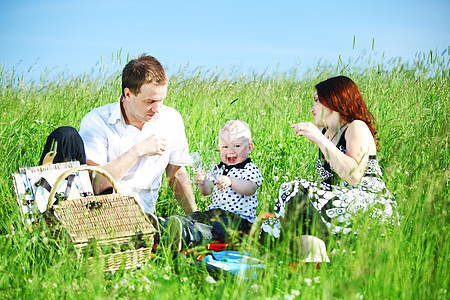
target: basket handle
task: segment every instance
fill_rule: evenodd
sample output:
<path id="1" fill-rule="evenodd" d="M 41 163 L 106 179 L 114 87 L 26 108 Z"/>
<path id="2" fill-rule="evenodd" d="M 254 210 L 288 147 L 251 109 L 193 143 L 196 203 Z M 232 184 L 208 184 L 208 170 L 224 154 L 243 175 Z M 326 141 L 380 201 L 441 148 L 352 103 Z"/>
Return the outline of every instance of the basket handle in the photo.
<path id="1" fill-rule="evenodd" d="M 82 165 L 77 167 L 67 170 L 60 175 L 59 176 L 56 180 L 50 192 L 47 209 L 49 209 L 53 206 L 53 201 L 52 201 L 56 194 L 57 190 L 61 184 L 63 180 L 64 180 L 70 175 L 77 172 L 86 170 L 89 171 L 94 171 L 106 177 L 110 183 L 115 193 L 119 193 L 116 181 L 114 179 L 107 171 L 97 166 Z"/>

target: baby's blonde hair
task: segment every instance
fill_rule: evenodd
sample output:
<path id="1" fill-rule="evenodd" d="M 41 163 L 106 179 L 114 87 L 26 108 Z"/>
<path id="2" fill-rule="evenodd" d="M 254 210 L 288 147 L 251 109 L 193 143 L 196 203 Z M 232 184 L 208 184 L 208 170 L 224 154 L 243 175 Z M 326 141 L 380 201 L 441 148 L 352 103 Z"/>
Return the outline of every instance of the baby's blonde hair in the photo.
<path id="1" fill-rule="evenodd" d="M 219 137 L 222 133 L 227 132 L 233 134 L 237 137 L 243 137 L 247 138 L 249 143 L 253 142 L 252 141 L 251 138 L 251 133 L 249 125 L 244 121 L 240 120 L 231 120 L 227 122 L 219 129 Z"/>

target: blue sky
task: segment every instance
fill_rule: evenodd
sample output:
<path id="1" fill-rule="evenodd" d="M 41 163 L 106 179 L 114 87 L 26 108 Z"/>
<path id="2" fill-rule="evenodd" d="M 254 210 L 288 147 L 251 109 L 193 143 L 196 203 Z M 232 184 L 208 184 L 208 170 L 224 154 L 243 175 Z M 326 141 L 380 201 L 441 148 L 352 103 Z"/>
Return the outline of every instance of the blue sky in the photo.
<path id="1" fill-rule="evenodd" d="M 0 12 L 0 62 L 7 71 L 15 68 L 17 72 L 24 72 L 28 78 L 49 70 L 54 73 L 63 72 L 75 75 L 97 69 L 102 56 L 107 66 L 111 66 L 111 58 L 121 51 L 124 61 L 128 53 L 131 57 L 145 52 L 158 58 L 172 73 L 187 65 L 190 69 L 201 67 L 208 70 L 233 68 L 259 71 L 279 69 L 284 72 L 299 63 L 300 69 L 315 65 L 319 60 L 336 63 L 340 54 L 344 59 L 359 56 L 363 50 L 376 57 L 400 57 L 404 60 L 413 59 L 418 52 L 427 53 L 431 50 L 441 53 L 450 47 L 450 0 L 403 1 L 387 0 L 357 1 L 351 0 L 299 1 L 139 1 L 135 0 L 119 1 L 84 1 L 45 0 L 39 1 L 2 1 Z M 116 62 L 120 70 L 124 65 Z M 356 41 L 354 50 L 353 43 L 354 36 Z"/>

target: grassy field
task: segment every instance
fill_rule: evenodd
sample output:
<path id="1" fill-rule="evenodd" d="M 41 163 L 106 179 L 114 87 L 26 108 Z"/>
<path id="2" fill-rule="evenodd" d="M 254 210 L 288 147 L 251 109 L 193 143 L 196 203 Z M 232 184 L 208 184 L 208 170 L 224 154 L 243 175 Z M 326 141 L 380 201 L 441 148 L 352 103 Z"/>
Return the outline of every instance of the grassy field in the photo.
<path id="1" fill-rule="evenodd" d="M 297 137 L 289 127 L 293 122 L 312 120 L 309 110 L 313 102 L 314 85 L 327 78 L 341 74 L 351 77 L 359 87 L 378 123 L 381 150 L 379 156 L 387 185 L 398 201 L 402 225 L 383 238 L 379 238 L 379 226 L 374 224 L 373 230 L 359 237 L 354 246 L 354 252 L 340 253 L 318 271 L 311 265 L 301 264 L 295 269 L 278 261 L 289 261 L 288 254 L 281 249 L 265 257 L 269 266 L 254 278 L 244 279 L 210 275 L 203 269 L 190 266 L 189 261 L 165 259 L 152 262 L 137 270 L 102 275 L 79 266 L 79 260 L 64 246 L 55 242 L 42 227 L 30 230 L 23 227 L 13 192 L 10 175 L 20 167 L 37 164 L 47 135 L 58 126 L 69 125 L 78 128 L 81 118 L 94 107 L 116 100 L 120 93 L 120 72 L 92 77 L 88 75 L 51 80 L 43 73 L 39 81 L 28 81 L 25 74 L 18 74 L 0 67 L 0 147 L 2 155 L 0 185 L 0 296 L 5 299 L 26 298 L 147 298 L 170 299 L 178 297 L 208 299 L 229 298 L 316 299 L 448 299 L 450 283 L 449 201 L 449 148 L 450 74 L 448 53 L 418 54 L 415 62 L 407 64 L 398 59 L 375 63 L 364 57 L 345 63 L 341 61 L 304 72 L 293 68 L 289 73 L 218 73 L 208 70 L 182 70 L 171 77 L 167 105 L 175 107 L 183 116 L 191 151 L 200 151 L 205 158 L 219 161 L 216 149 L 218 128 L 229 119 L 241 119 L 248 122 L 253 132 L 255 147 L 252 158 L 260 167 L 265 180 L 259 192 L 260 210 L 271 211 L 280 183 L 297 178 L 315 178 L 314 167 L 318 151 L 313 144 Z M 161 191 L 156 211 L 163 216 L 181 212 L 166 182 Z M 202 210 L 211 199 L 201 196 L 196 190 L 196 201 Z"/>

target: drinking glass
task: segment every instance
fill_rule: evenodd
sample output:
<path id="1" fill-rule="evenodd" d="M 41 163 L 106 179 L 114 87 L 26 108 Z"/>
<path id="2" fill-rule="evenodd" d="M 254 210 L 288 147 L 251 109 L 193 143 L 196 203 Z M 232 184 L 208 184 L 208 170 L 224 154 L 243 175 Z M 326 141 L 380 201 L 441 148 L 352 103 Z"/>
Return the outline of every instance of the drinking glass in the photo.
<path id="1" fill-rule="evenodd" d="M 194 172 L 196 173 L 202 170 L 202 160 L 201 155 L 197 152 L 194 152 L 190 153 L 191 162 L 191 166 Z"/>
<path id="2" fill-rule="evenodd" d="M 218 171 L 219 169 L 215 162 L 211 161 L 210 161 L 206 163 L 203 168 L 207 175 L 207 178 L 213 182 L 215 182 L 218 178 Z"/>

